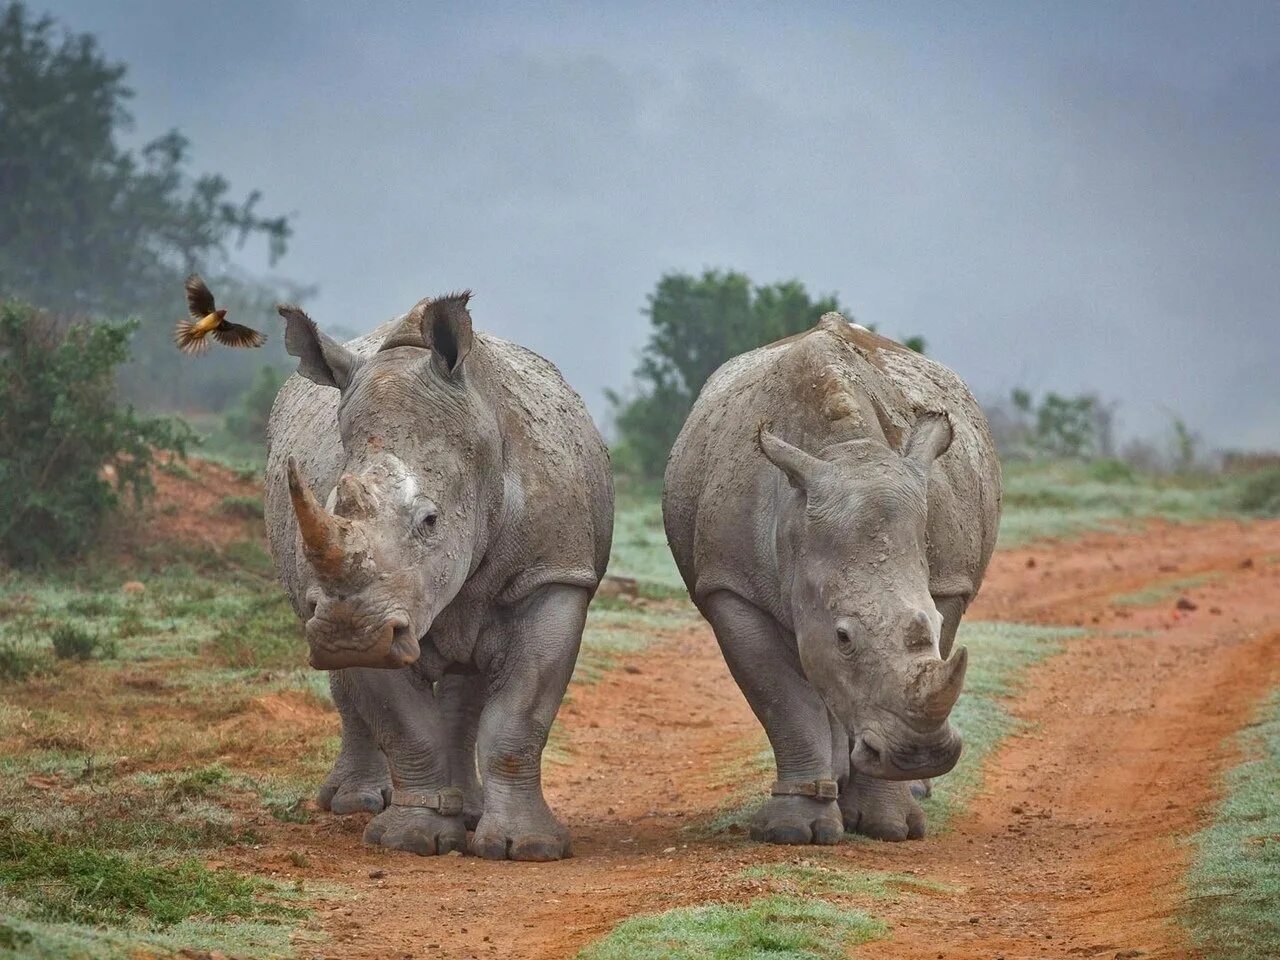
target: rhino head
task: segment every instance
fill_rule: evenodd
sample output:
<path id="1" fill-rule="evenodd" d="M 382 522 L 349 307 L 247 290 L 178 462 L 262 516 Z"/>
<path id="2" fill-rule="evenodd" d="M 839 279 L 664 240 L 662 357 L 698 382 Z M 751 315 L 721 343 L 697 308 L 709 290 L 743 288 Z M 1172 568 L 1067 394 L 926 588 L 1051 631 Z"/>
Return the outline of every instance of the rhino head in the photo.
<path id="1" fill-rule="evenodd" d="M 308 484 L 293 456 L 287 463 L 288 482 L 301 548 L 297 559 L 307 586 L 305 632 L 314 668 L 406 667 L 420 658 L 420 643 L 437 615 L 454 598 L 481 559 L 501 502 L 500 438 L 495 417 L 473 389 L 466 369 L 473 338 L 466 293 L 418 303 L 371 357 L 362 359 L 318 330 L 314 322 L 295 306 L 279 307 L 286 322 L 286 349 L 298 359 L 301 376 L 341 392 L 336 418 L 343 452 L 338 481 L 324 503 Z"/>
<path id="2" fill-rule="evenodd" d="M 807 677 L 852 737 L 851 766 L 857 771 L 880 779 L 899 780 L 933 777 L 951 770 L 960 755 L 961 739 L 947 719 L 963 685 L 967 656 L 962 646 L 944 661 L 939 647 L 942 619 L 930 594 L 927 556 L 928 476 L 932 462 L 949 448 L 953 433 L 947 416 L 927 413 L 918 419 L 900 454 L 881 441 L 864 439 L 837 444 L 815 457 L 760 428 L 759 445 L 765 456 L 785 474 L 793 490 L 792 508 L 781 511 L 778 532 L 791 555 L 791 600 L 799 657 Z"/>

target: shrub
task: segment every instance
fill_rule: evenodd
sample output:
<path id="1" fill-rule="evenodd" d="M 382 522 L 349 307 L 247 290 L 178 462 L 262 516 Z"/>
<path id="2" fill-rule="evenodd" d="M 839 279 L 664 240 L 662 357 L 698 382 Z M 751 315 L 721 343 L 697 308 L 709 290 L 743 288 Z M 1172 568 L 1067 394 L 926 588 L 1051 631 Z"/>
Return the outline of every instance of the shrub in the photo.
<path id="1" fill-rule="evenodd" d="M 114 656 L 116 652 L 113 644 L 103 642 L 99 636 L 73 624 L 59 624 L 54 630 L 51 637 L 55 656 L 61 660 L 73 659 L 83 661 L 91 660 L 94 656 L 109 657 Z"/>
<path id="2" fill-rule="evenodd" d="M 16 565 L 33 565 L 74 557 L 91 545 L 102 523 L 127 490 L 139 505 L 152 488 L 150 470 L 156 449 L 183 454 L 192 434 L 181 421 L 138 417 L 132 408 L 118 406 L 115 399 L 115 372 L 129 356 L 128 342 L 136 323 L 61 323 L 50 316 L 14 302 L 0 302 L 0 451 L 0 557 Z"/>
<path id="3" fill-rule="evenodd" d="M 1247 476 L 1241 484 L 1238 500 L 1239 508 L 1246 512 L 1266 516 L 1280 516 L 1280 467 L 1259 470 Z"/>
<path id="4" fill-rule="evenodd" d="M 2 640 L 0 644 L 0 681 L 22 681 L 42 671 L 46 663 L 45 659 L 39 652 L 28 645 L 10 640 Z"/>

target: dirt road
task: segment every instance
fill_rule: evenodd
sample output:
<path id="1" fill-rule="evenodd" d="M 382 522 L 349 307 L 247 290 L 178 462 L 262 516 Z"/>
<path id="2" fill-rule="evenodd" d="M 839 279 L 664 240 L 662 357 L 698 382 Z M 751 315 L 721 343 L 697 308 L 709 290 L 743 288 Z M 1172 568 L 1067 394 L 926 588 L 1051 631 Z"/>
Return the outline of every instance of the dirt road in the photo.
<path id="1" fill-rule="evenodd" d="M 1112 534 L 999 553 L 971 617 L 1083 626 L 1087 633 L 1035 669 L 1011 711 L 1028 725 L 990 758 L 984 787 L 968 812 L 940 836 L 905 844 L 851 843 L 822 851 L 854 868 L 911 872 L 945 885 L 948 893 L 876 901 L 868 908 L 893 926 L 892 939 L 866 944 L 857 955 L 871 957 L 1182 957 L 1191 955 L 1174 922 L 1188 850 L 1179 840 L 1203 823 L 1219 771 L 1233 760 L 1223 741 L 1246 722 L 1265 691 L 1280 681 L 1280 524 L 1219 522 L 1195 527 L 1154 525 L 1140 534 Z M 304 953 L 337 957 L 568 958 L 626 916 L 712 900 L 747 900 L 760 894 L 759 883 L 740 876 L 748 864 L 805 859 L 814 849 L 766 847 L 729 833 L 709 838 L 692 828 L 749 782 L 768 781 L 743 765 L 759 743 L 758 726 L 729 676 L 708 628 L 700 627 L 661 641 L 575 693 L 563 716 L 569 761 L 547 768 L 550 802 L 574 830 L 576 857 L 559 864 L 492 864 L 470 857 L 424 859 L 367 849 L 359 843 L 364 818 L 330 818 L 277 829 L 268 845 L 249 856 L 256 870 L 348 884 L 361 898 L 319 907 L 328 945 Z M 300 851 L 309 866 L 294 867 L 289 855 Z M 1181 595 L 1196 609 L 1175 609 Z M 1117 604 L 1116 596 L 1148 591 Z"/>

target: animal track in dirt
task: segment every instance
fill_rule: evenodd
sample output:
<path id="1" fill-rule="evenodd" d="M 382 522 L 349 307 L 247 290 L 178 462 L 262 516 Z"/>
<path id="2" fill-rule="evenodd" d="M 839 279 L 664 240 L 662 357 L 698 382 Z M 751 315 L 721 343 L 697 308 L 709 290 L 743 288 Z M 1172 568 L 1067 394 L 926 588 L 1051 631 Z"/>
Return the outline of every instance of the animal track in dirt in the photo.
<path id="1" fill-rule="evenodd" d="M 971 618 L 1086 626 L 1088 633 L 1030 671 L 1024 691 L 1009 707 L 1027 725 L 989 758 L 983 788 L 965 813 L 942 835 L 904 844 L 849 843 L 822 851 L 853 869 L 903 871 L 945 885 L 945 893 L 873 901 L 869 908 L 893 926 L 893 939 L 865 945 L 857 955 L 872 957 L 1014 958 L 1137 955 L 1153 958 L 1190 956 L 1175 922 L 1188 850 L 1177 841 L 1204 823 L 1220 770 L 1234 759 L 1222 746 L 1280 677 L 1275 618 L 1280 609 L 1280 523 L 1220 522 L 1194 526 L 1153 523 L 1139 532 L 1093 534 L 1080 539 L 998 552 Z M 685 827 L 705 820 L 742 787 L 746 762 L 760 732 L 705 625 L 663 639 L 644 653 L 622 659 L 596 683 L 578 685 L 561 715 L 568 761 L 545 766 L 549 802 L 574 832 L 575 858 L 552 864 L 491 863 L 471 857 L 417 858 L 364 847 L 361 816 L 271 826 L 265 847 L 233 854 L 244 868 L 345 885 L 356 898 L 318 902 L 317 920 L 331 941 L 306 953 L 336 957 L 564 958 L 598 938 L 627 916 L 714 900 L 743 902 L 761 894 L 759 884 L 742 876 L 745 866 L 802 859 L 813 852 L 755 844 L 733 834 L 708 837 Z M 1168 595 L 1146 607 L 1115 604 L 1118 595 L 1207 574 L 1200 586 L 1179 588 L 1199 609 L 1179 612 Z M 311 866 L 299 870 L 289 857 L 295 851 Z"/>

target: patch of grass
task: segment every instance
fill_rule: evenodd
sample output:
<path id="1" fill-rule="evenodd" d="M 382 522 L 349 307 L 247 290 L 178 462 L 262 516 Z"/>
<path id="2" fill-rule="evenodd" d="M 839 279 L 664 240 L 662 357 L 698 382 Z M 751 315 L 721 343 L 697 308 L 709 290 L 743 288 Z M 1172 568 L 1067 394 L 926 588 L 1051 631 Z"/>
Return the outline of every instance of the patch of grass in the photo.
<path id="1" fill-rule="evenodd" d="M 53 922 L 116 926 L 142 925 L 159 930 L 193 917 L 225 921 L 233 919 L 301 919 L 303 912 L 273 897 L 270 884 L 226 870 L 212 870 L 190 857 L 167 864 L 149 863 L 125 854 L 88 845 L 61 843 L 38 833 L 16 829 L 12 821 L 0 821 L 0 885 L 6 896 L 25 901 L 24 914 L 34 919 Z"/>
<path id="2" fill-rule="evenodd" d="M 885 924 L 860 911 L 848 909 L 824 901 L 772 895 L 744 905 L 717 904 L 672 910 L 658 915 L 632 917 L 622 922 L 605 938 L 581 951 L 578 960 L 741 960 L 745 958 L 768 958 L 772 960 L 837 960 L 845 957 L 852 946 L 884 937 L 889 930 Z"/>
<path id="3" fill-rule="evenodd" d="M 1038 539 L 1063 537 L 1152 517 L 1184 521 L 1202 520 L 1239 510 L 1236 486 L 1230 478 L 1218 475 L 1182 475 L 1158 476 L 1140 473 L 1116 461 L 1099 461 L 1091 464 L 1068 462 L 1012 462 L 1004 465 L 1004 495 L 1000 534 L 1001 546 L 1014 546 Z"/>
<path id="4" fill-rule="evenodd" d="M 0 682 L 21 682 L 27 680 L 45 670 L 48 665 L 47 657 L 40 651 L 28 643 L 20 640 L 4 639 L 0 641 Z"/>
<path id="5" fill-rule="evenodd" d="M 1280 744 L 1280 691 L 1276 691 L 1265 705 L 1256 724 L 1238 735 L 1247 760 L 1225 775 L 1226 795 L 1214 811 L 1213 824 L 1191 839 L 1197 853 L 1188 875 L 1189 899 L 1181 917 L 1208 960 L 1260 960 L 1280 956 Z"/>
<path id="6" fill-rule="evenodd" d="M 951 887 L 905 874 L 876 871 L 849 871 L 837 866 L 805 862 L 763 864 L 748 868 L 740 874 L 743 878 L 767 881 L 784 893 L 805 896 L 829 894 L 876 897 L 886 897 L 903 892 L 926 890 L 934 892 L 953 892 Z"/>
<path id="7" fill-rule="evenodd" d="M 642 593 L 657 599 L 685 595 L 685 589 L 667 544 L 662 518 L 660 497 L 653 491 L 631 493 L 620 492 L 617 498 L 609 573 L 635 578 Z"/>
<path id="8" fill-rule="evenodd" d="M 306 663 L 306 648 L 300 623 L 287 598 L 279 591 L 264 593 L 246 604 L 242 615 L 222 626 L 212 641 L 212 648 L 218 660 L 230 666 L 241 667 L 303 667 Z"/>

